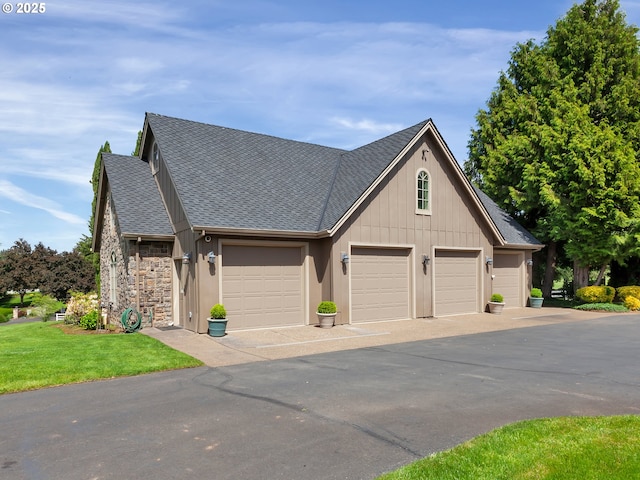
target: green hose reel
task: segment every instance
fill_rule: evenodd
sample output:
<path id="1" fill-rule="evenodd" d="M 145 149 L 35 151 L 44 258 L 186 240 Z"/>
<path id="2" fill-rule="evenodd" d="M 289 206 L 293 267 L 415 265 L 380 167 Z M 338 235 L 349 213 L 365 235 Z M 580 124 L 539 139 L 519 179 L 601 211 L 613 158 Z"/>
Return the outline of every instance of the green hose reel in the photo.
<path id="1" fill-rule="evenodd" d="M 141 313 L 132 308 L 127 308 L 123 313 L 121 317 L 121 323 L 125 332 L 128 333 L 132 333 L 138 331 L 141 327 L 141 322 L 142 318 Z"/>

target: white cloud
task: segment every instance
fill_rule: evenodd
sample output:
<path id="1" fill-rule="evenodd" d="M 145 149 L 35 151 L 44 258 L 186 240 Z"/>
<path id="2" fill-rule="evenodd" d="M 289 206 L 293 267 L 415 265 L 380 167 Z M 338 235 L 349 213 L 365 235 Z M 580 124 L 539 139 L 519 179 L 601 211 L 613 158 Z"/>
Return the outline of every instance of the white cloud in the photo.
<path id="1" fill-rule="evenodd" d="M 347 118 L 335 117 L 330 120 L 343 128 L 367 133 L 372 135 L 381 136 L 395 132 L 403 128 L 403 125 L 391 123 L 379 123 L 370 119 L 364 119 L 356 121 Z"/>
<path id="2" fill-rule="evenodd" d="M 42 210 L 48 213 L 54 217 L 67 223 L 77 225 L 86 224 L 86 220 L 81 218 L 75 214 L 64 211 L 58 203 L 44 197 L 32 194 L 8 181 L 4 180 L 0 180 L 0 195 L 14 202 L 33 208 Z"/>

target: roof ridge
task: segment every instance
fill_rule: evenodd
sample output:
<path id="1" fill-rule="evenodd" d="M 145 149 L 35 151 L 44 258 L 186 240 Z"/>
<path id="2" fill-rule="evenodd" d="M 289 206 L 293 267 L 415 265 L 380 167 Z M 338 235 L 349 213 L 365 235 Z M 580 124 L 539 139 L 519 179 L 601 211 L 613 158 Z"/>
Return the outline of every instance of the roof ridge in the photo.
<path id="1" fill-rule="evenodd" d="M 339 155 L 337 161 L 336 161 L 332 179 L 329 188 L 327 189 L 327 193 L 319 220 L 318 225 L 317 223 L 316 231 L 320 231 L 325 217 L 335 184 L 337 177 L 342 161 L 344 154 L 349 152 L 346 152 Z"/>
<path id="2" fill-rule="evenodd" d="M 198 121 L 154 113 L 152 112 L 147 112 L 147 116 L 154 116 L 169 120 L 182 122 L 200 125 L 206 127 L 211 127 L 233 132 L 254 135 L 292 143 L 309 145 L 328 149 L 337 150 L 343 152 L 349 152 L 346 149 L 319 144 L 308 141 L 296 140 L 270 134 L 230 127 L 208 123 L 202 121 Z"/>

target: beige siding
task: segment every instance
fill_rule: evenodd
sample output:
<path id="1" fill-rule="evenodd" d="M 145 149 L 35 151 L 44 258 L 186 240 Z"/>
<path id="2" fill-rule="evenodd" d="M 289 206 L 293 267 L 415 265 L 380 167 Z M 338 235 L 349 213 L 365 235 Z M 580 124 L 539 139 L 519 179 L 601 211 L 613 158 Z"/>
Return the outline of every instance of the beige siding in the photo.
<path id="1" fill-rule="evenodd" d="M 310 242 L 309 247 L 308 270 L 309 299 L 308 316 L 310 324 L 317 324 L 318 321 L 316 313 L 318 304 L 324 300 L 333 300 L 333 295 L 331 289 L 331 276 L 334 265 L 330 261 L 331 241 L 328 237 L 324 239 Z M 343 315 L 339 308 L 335 321 L 339 323 Z"/>
<path id="2" fill-rule="evenodd" d="M 198 331 L 203 332 L 208 331 L 208 324 L 207 320 L 211 307 L 220 301 L 218 283 L 216 279 L 220 272 L 220 251 L 217 238 L 212 235 L 198 235 L 196 243 L 197 249 L 197 268 L 198 296 L 198 308 L 199 314 Z M 208 258 L 208 252 L 213 252 L 216 257 L 213 264 L 209 263 Z"/>
<path id="3" fill-rule="evenodd" d="M 206 332 L 206 317 L 203 317 L 202 313 L 199 307 L 198 277 L 196 275 L 196 245 L 194 235 L 189 229 L 176 233 L 176 241 L 172 255 L 177 273 L 178 284 L 174 286 L 178 291 L 177 297 L 179 302 L 178 310 L 179 312 L 179 324 L 189 330 L 201 333 Z M 186 253 L 190 253 L 192 257 L 190 262 L 186 264 L 182 262 L 181 257 Z"/>
<path id="4" fill-rule="evenodd" d="M 159 163 L 158 169 L 154 176 L 158 185 L 161 196 L 164 202 L 171 221 L 176 231 L 180 231 L 189 228 L 186 215 L 179 200 L 178 194 L 172 181 L 166 166 L 161 156 Z M 154 144 L 152 140 L 151 145 Z"/>
<path id="5" fill-rule="evenodd" d="M 472 199 L 462 186 L 451 180 L 455 178 L 453 168 L 431 133 L 427 132 L 425 136 L 390 173 L 354 213 L 335 236 L 332 252 L 334 290 L 336 294 L 335 301 L 344 312 L 349 310 L 350 296 L 349 283 L 350 267 L 343 268 L 339 261 L 341 252 L 350 252 L 353 245 L 366 244 L 381 246 L 387 244 L 408 246 L 414 253 L 412 257 L 414 276 L 412 288 L 415 292 L 415 317 L 433 316 L 432 290 L 434 281 L 432 263 L 424 267 L 421 261 L 423 254 L 433 257 L 435 247 L 449 247 L 475 249 L 482 255 L 492 255 L 494 238 L 481 213 L 473 204 Z M 416 175 L 420 168 L 428 169 L 431 180 L 432 215 L 416 214 Z M 480 274 L 484 276 L 478 284 L 483 290 L 477 294 L 482 301 L 490 296 L 488 274 L 483 268 Z M 343 318 L 339 323 L 349 323 L 353 319 Z"/>

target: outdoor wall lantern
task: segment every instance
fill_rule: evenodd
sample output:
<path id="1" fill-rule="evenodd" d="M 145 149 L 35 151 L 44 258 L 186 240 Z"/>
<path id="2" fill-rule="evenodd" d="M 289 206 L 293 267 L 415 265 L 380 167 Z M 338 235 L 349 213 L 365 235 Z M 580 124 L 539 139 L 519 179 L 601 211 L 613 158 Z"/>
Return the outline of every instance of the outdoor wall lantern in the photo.
<path id="1" fill-rule="evenodd" d="M 493 258 L 488 256 L 485 257 L 485 262 L 487 266 L 492 265 L 493 263 Z"/>
<path id="2" fill-rule="evenodd" d="M 214 264 L 216 256 L 213 251 L 210 251 L 207 255 L 208 262 L 211 264 Z"/>
<path id="3" fill-rule="evenodd" d="M 191 253 L 189 252 L 187 253 L 185 253 L 182 258 L 182 263 L 185 264 L 189 264 L 191 259 Z"/>
<path id="4" fill-rule="evenodd" d="M 349 255 L 345 252 L 341 252 L 341 262 L 346 265 L 347 264 L 349 263 Z"/>
<path id="5" fill-rule="evenodd" d="M 528 259 L 526 262 L 527 266 L 533 266 L 533 261 L 532 259 Z"/>
<path id="6" fill-rule="evenodd" d="M 422 263 L 425 267 L 429 264 L 430 260 L 430 257 L 428 255 L 424 254 L 423 256 L 422 254 Z"/>

